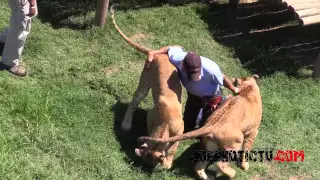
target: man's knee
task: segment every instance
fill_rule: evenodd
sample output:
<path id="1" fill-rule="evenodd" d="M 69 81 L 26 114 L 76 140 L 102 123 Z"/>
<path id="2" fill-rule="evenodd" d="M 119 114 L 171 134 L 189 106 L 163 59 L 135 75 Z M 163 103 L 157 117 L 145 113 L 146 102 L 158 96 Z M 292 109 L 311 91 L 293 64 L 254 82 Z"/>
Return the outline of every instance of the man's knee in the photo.
<path id="1" fill-rule="evenodd" d="M 185 131 L 189 131 L 194 129 L 195 128 L 197 124 L 197 120 L 201 107 L 197 108 L 199 107 L 192 107 L 194 108 L 185 109 L 185 110 L 183 118 L 185 127 Z"/>

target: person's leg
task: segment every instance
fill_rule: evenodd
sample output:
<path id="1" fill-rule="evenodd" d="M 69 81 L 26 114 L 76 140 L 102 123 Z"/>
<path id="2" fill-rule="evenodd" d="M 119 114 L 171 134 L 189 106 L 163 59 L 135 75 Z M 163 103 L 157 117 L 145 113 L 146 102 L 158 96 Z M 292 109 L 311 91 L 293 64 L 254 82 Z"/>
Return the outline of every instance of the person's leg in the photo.
<path id="1" fill-rule="evenodd" d="M 0 56 L 2 56 L 3 50 L 5 45 L 6 37 L 8 33 L 8 28 L 6 28 L 1 32 L 0 37 Z"/>
<path id="2" fill-rule="evenodd" d="M 196 96 L 189 93 L 188 94 L 188 95 L 185 107 L 183 118 L 184 118 L 184 122 L 185 130 L 184 132 L 187 132 L 193 130 L 196 125 L 196 122 L 198 114 L 202 106 L 202 99 Z"/>
<path id="3" fill-rule="evenodd" d="M 199 127 L 202 127 L 205 123 L 207 119 L 214 111 L 215 110 L 213 110 L 207 106 L 204 106 L 203 108 L 203 112 L 201 121 L 200 122 Z"/>
<path id="4" fill-rule="evenodd" d="M 10 27 L 8 28 L 5 40 L 5 44 L 2 55 L 2 59 L 1 63 L 12 73 L 19 76 L 26 76 L 26 70 L 20 66 L 19 62 L 27 37 L 30 32 L 31 28 L 31 18 L 26 14 L 29 14 L 30 5 L 28 0 L 9 0 L 9 5 L 11 9 Z"/>

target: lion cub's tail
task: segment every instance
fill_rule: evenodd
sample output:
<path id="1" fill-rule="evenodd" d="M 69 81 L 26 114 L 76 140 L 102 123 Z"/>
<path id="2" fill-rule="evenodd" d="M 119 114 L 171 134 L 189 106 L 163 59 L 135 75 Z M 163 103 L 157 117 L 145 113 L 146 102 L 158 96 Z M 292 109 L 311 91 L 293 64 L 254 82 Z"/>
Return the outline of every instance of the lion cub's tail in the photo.
<path id="1" fill-rule="evenodd" d="M 168 142 L 172 142 L 184 140 L 198 137 L 200 136 L 207 135 L 211 133 L 213 133 L 210 127 L 203 127 L 196 130 L 179 135 L 171 137 L 166 139 L 162 138 L 155 138 L 147 136 L 142 136 L 138 138 L 138 142 L 144 143 L 144 142 L 148 141 L 164 143 Z"/>
<path id="2" fill-rule="evenodd" d="M 115 23 L 114 12 L 115 12 L 114 7 L 116 5 L 112 5 L 110 9 L 112 21 L 116 29 L 122 37 L 123 38 L 132 46 L 136 48 L 139 51 L 145 54 L 149 54 L 147 53 L 152 49 L 149 49 L 140 45 L 136 43 L 125 35 L 118 26 L 116 22 Z"/>

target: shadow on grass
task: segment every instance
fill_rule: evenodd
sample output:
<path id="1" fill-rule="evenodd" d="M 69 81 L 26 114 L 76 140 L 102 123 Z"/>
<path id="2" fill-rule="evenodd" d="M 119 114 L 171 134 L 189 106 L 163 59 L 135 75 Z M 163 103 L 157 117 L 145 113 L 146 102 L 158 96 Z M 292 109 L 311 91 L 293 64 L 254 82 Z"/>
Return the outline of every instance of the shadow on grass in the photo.
<path id="1" fill-rule="evenodd" d="M 193 144 L 184 151 L 180 156 L 175 158 L 173 165 L 171 169 L 173 171 L 174 171 L 178 170 L 178 174 L 182 175 L 183 176 L 187 176 L 191 178 L 196 178 L 197 176 L 194 169 L 195 163 L 191 160 L 190 159 L 193 155 L 194 157 L 194 151 L 200 149 L 200 143 L 198 140 L 197 142 Z M 214 171 L 207 169 L 206 170 L 207 175 L 212 177 L 216 180 L 229 180 L 230 178 L 224 175 L 218 175 L 217 171 Z M 213 166 L 213 164 L 210 165 Z"/>
<path id="2" fill-rule="evenodd" d="M 199 9 L 198 11 L 203 21 L 207 23 L 213 38 L 219 43 L 234 50 L 236 58 L 239 58 L 243 66 L 253 73 L 256 73 L 262 76 L 272 74 L 278 71 L 282 71 L 294 77 L 298 77 L 298 71 L 301 67 L 312 68 L 317 55 L 320 50 L 320 25 L 301 27 L 295 19 L 293 13 L 282 7 L 272 7 L 261 2 L 243 5 L 240 5 L 238 9 L 230 9 L 227 4 L 214 4 L 207 9 Z"/>
<path id="3" fill-rule="evenodd" d="M 85 0 L 38 0 L 37 2 L 39 14 L 38 15 L 38 19 L 39 19 L 44 23 L 49 23 L 51 24 L 53 28 L 67 28 L 77 30 L 85 29 L 91 26 L 91 20 L 93 19 L 87 19 L 83 20 L 82 18 L 81 22 L 76 22 L 69 19 L 70 17 L 75 16 L 82 16 L 87 17 L 88 13 L 95 10 L 96 6 L 96 5 L 95 1 Z"/>
<path id="4" fill-rule="evenodd" d="M 147 111 L 139 108 L 136 110 L 133 117 L 132 128 L 130 132 L 122 132 L 120 128 L 121 123 L 124 117 L 128 104 L 125 104 L 118 101 L 112 108 L 112 109 L 115 114 L 115 122 L 114 129 L 117 139 L 120 143 L 121 148 L 120 150 L 124 152 L 127 156 L 125 159 L 126 162 L 137 168 L 141 168 L 142 171 L 146 172 L 150 176 L 155 168 L 143 162 L 141 158 L 136 156 L 134 150 L 138 146 L 137 139 L 138 137 L 147 135 L 147 127 L 146 123 L 147 115 Z M 190 159 L 194 154 L 194 150 L 199 148 L 200 143 L 194 143 L 183 152 L 180 156 L 175 158 L 173 165 L 170 171 L 174 171 L 178 170 L 178 174 L 184 176 L 188 176 L 192 178 L 196 178 L 196 175 L 194 171 L 194 163 Z M 208 174 L 216 177 L 218 180 L 222 180 L 229 179 L 225 176 L 217 176 L 216 172 L 212 171 L 208 171 Z"/>
<path id="5" fill-rule="evenodd" d="M 50 23 L 54 29 L 63 28 L 67 28 L 75 30 L 84 30 L 93 26 L 94 20 L 94 16 L 90 15 L 91 12 L 95 12 L 97 4 L 97 0 L 94 1 L 90 0 L 38 0 L 38 7 L 39 13 L 38 18 L 44 23 Z M 144 8 L 161 6 L 166 1 L 162 0 L 115 0 L 109 3 L 109 8 L 113 4 L 119 4 L 119 10 L 124 10 Z M 70 17 L 82 16 L 81 19 L 75 20 L 71 20 Z M 106 22 L 109 18 L 107 17 Z"/>
<path id="6" fill-rule="evenodd" d="M 132 165 L 135 167 L 140 168 L 145 172 L 149 173 L 149 175 L 152 173 L 154 168 L 150 166 L 146 163 L 144 163 L 140 157 L 136 156 L 135 152 L 135 148 L 138 146 L 137 139 L 139 136 L 143 136 L 147 135 L 147 126 L 146 122 L 147 116 L 147 111 L 139 108 L 135 111 L 133 118 L 131 131 L 127 132 L 123 132 L 120 128 L 123 118 L 129 104 L 125 104 L 118 101 L 112 108 L 112 109 L 115 114 L 115 120 L 114 131 L 117 138 L 120 143 L 121 147 L 121 151 L 122 151 L 129 157 L 124 160 L 128 162 L 128 164 L 134 163 Z"/>

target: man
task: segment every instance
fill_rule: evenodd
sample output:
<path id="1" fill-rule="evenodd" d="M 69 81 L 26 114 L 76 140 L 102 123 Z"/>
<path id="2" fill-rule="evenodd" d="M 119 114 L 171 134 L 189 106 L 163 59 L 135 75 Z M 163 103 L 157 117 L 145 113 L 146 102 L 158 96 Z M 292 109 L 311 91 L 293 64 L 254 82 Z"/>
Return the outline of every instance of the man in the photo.
<path id="1" fill-rule="evenodd" d="M 186 88 L 188 96 L 185 108 L 184 114 L 185 130 L 186 132 L 192 130 L 197 126 L 196 121 L 198 116 L 202 113 L 202 117 L 200 122 L 199 127 L 203 126 L 208 116 L 216 109 L 217 109 L 222 102 L 222 91 L 220 86 L 224 86 L 226 87 L 235 93 L 238 93 L 238 89 L 235 87 L 233 85 L 229 78 L 222 73 L 218 65 L 210 59 L 200 56 L 193 52 L 186 52 L 179 46 L 165 46 L 165 47 L 155 50 L 149 52 L 147 61 L 146 62 L 146 68 L 148 68 L 155 54 L 167 53 L 169 57 L 170 62 L 176 67 L 179 73 L 180 79 L 184 87 Z"/>
<path id="2" fill-rule="evenodd" d="M 20 61 L 21 56 L 27 37 L 30 32 L 31 28 L 31 19 L 37 15 L 38 13 L 37 7 L 36 0 L 8 0 L 8 4 L 11 9 L 10 26 L 3 31 L 0 36 L 0 55 L 2 56 L 2 60 L 0 64 L 1 69 L 5 69 L 14 74 L 22 77 L 26 75 L 28 71 L 21 66 Z"/>

